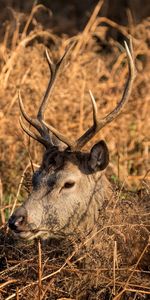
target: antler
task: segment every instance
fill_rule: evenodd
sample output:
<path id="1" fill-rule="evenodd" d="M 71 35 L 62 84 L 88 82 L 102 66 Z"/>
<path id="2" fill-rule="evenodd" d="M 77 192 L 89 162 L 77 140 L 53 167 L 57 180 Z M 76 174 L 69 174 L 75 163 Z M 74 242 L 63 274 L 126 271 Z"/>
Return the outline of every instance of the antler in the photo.
<path id="1" fill-rule="evenodd" d="M 30 136 L 41 143 L 42 144 L 47 148 L 53 145 L 51 137 L 51 133 L 54 133 L 58 138 L 60 140 L 66 144 L 70 147 L 71 147 L 71 145 L 70 140 L 51 125 L 47 125 L 43 120 L 46 107 L 47 107 L 48 101 L 54 87 L 57 78 L 62 69 L 64 62 L 66 58 L 69 54 L 74 44 L 72 44 L 66 51 L 60 60 L 55 64 L 52 62 L 49 56 L 47 49 L 46 50 L 46 56 L 50 71 L 50 77 L 46 91 L 43 98 L 37 114 L 37 117 L 34 119 L 27 115 L 23 103 L 20 92 L 18 93 L 20 110 L 22 115 L 26 121 L 38 131 L 40 135 L 34 133 L 27 128 L 23 122 L 22 118 L 20 118 L 20 123 L 23 130 Z"/>
<path id="2" fill-rule="evenodd" d="M 130 41 L 129 48 L 125 41 L 125 47 L 128 63 L 129 72 L 126 84 L 125 85 L 124 91 L 121 99 L 114 110 L 108 114 L 105 118 L 98 120 L 97 115 L 97 108 L 96 103 L 91 91 L 89 91 L 92 103 L 93 113 L 93 124 L 76 142 L 71 142 L 69 138 L 62 134 L 56 129 L 51 125 L 47 124 L 43 119 L 45 110 L 48 102 L 49 97 L 51 93 L 57 78 L 62 68 L 64 60 L 68 55 L 74 44 L 72 44 L 64 54 L 60 60 L 55 64 L 52 62 L 49 56 L 48 51 L 46 51 L 46 56 L 50 71 L 51 76 L 49 80 L 47 88 L 39 109 L 36 119 L 33 119 L 26 114 L 21 97 L 19 92 L 19 103 L 21 112 L 26 121 L 38 131 L 40 135 L 38 135 L 32 132 L 26 127 L 21 118 L 20 121 L 21 125 L 24 131 L 30 136 L 41 143 L 47 148 L 53 145 L 51 138 L 52 133 L 61 141 L 67 145 L 71 151 L 78 151 L 82 149 L 89 140 L 93 138 L 96 134 L 98 132 L 105 126 L 112 121 L 119 115 L 125 104 L 128 100 L 131 93 L 133 82 L 135 78 L 136 74 L 134 62 L 133 52 L 131 38 Z"/>
<path id="3" fill-rule="evenodd" d="M 125 104 L 128 100 L 131 93 L 133 82 L 135 78 L 136 74 L 136 72 L 134 62 L 133 51 L 131 38 L 130 40 L 129 48 L 126 42 L 125 43 L 125 47 L 128 63 L 129 72 L 127 80 L 122 97 L 120 101 L 117 105 L 115 109 L 111 112 L 104 118 L 99 120 L 97 118 L 97 110 L 96 103 L 91 91 L 90 92 L 89 90 L 92 103 L 93 111 L 93 124 L 76 142 L 72 145 L 72 149 L 76 150 L 80 150 L 88 141 L 94 137 L 96 133 L 97 133 L 105 126 L 109 123 L 111 122 L 119 115 Z"/>

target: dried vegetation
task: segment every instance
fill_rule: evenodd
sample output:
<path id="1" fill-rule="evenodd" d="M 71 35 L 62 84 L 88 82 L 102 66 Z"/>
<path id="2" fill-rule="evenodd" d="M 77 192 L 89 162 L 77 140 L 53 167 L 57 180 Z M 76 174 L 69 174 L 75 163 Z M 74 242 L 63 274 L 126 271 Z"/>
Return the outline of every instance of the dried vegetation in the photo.
<path id="1" fill-rule="evenodd" d="M 13 18 L 4 27 L 0 45 L 0 123 L 0 146 L 1 156 L 0 160 L 1 178 L 0 192 L 1 202 L 1 224 L 3 228 L 7 218 L 14 206 L 18 205 L 21 198 L 31 186 L 30 181 L 32 171 L 40 162 L 43 149 L 23 134 L 19 125 L 19 113 L 17 92 L 20 88 L 26 109 L 31 116 L 35 116 L 39 102 L 45 90 L 49 74 L 44 53 L 46 45 L 50 50 L 51 56 L 54 60 L 61 56 L 65 48 L 73 39 L 76 43 L 69 60 L 58 80 L 47 110 L 46 119 L 71 138 L 79 136 L 90 124 L 92 117 L 90 99 L 88 89 L 92 90 L 96 100 L 100 117 L 105 115 L 115 107 L 116 102 L 120 99 L 127 73 L 126 59 L 122 46 L 113 40 L 105 41 L 105 35 L 108 25 L 115 28 L 127 37 L 132 32 L 137 72 L 137 76 L 129 102 L 124 111 L 117 120 L 102 130 L 101 134 L 96 136 L 96 140 L 105 139 L 110 150 L 110 165 L 108 169 L 108 175 L 117 185 L 117 199 L 136 199 L 147 204 L 147 215 L 144 220 L 148 221 L 150 190 L 148 181 L 150 177 L 149 153 L 150 141 L 149 137 L 150 127 L 149 117 L 150 113 L 150 81 L 149 77 L 150 67 L 150 20 L 146 19 L 141 23 L 130 29 L 119 25 L 105 18 L 101 18 L 97 16 L 100 7 L 99 3 L 83 32 L 73 37 L 65 35 L 57 36 L 53 31 L 53 27 L 46 31 L 35 18 L 39 11 L 45 9 L 42 5 L 34 6 L 30 15 L 24 15 L 11 11 Z M 148 258 L 149 244 L 145 245 L 144 249 L 132 266 L 118 264 L 119 259 L 116 244 L 110 246 L 110 261 L 105 260 L 105 246 L 109 247 L 103 235 L 104 248 L 102 252 L 101 263 L 98 268 L 94 262 L 96 253 L 86 253 L 83 242 L 76 245 L 73 240 L 69 246 L 65 244 L 60 245 L 54 244 L 44 245 L 42 251 L 40 243 L 29 244 L 18 241 L 6 234 L 6 229 L 2 228 L 0 238 L 1 242 L 0 251 L 0 299 L 103 299 L 123 300 L 128 299 L 149 299 L 150 293 L 149 278 L 150 274 Z M 89 267 L 83 263 L 84 256 L 89 256 Z M 82 248 L 82 255 L 78 249 Z M 105 26 L 100 25 L 105 21 Z M 142 209 L 138 213 L 142 215 Z"/>

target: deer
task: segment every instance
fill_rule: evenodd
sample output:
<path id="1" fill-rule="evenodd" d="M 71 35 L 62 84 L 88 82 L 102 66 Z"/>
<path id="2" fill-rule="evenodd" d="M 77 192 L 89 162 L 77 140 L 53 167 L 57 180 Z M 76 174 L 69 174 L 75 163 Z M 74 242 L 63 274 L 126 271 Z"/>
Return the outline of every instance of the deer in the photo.
<path id="1" fill-rule="evenodd" d="M 92 126 L 83 133 L 77 140 L 73 141 L 44 120 L 44 114 L 50 97 L 58 76 L 61 71 L 72 48 L 72 46 L 67 49 L 62 57 L 57 63 L 53 63 L 49 55 L 48 50 L 46 50 L 46 57 L 50 72 L 50 76 L 47 87 L 39 108 L 36 118 L 32 118 L 26 113 L 20 91 L 19 94 L 19 105 L 21 114 L 20 123 L 23 131 L 32 138 L 44 146 L 45 150 L 40 167 L 34 172 L 32 180 L 32 190 L 28 198 L 24 201 L 22 205 L 13 212 L 8 221 L 9 227 L 16 236 L 25 240 L 32 240 L 38 238 L 43 240 L 52 239 L 67 239 L 72 236 L 82 233 L 82 237 L 87 237 L 92 244 L 97 240 L 98 232 L 104 225 L 105 216 L 108 219 L 108 206 L 114 194 L 111 184 L 107 178 L 105 171 L 109 163 L 109 151 L 105 141 L 101 140 L 94 144 L 89 151 L 84 151 L 83 147 L 103 128 L 115 119 L 123 109 L 129 98 L 131 93 L 134 80 L 136 76 L 136 72 L 133 54 L 132 42 L 130 40 L 129 47 L 125 41 L 125 51 L 128 64 L 128 74 L 122 96 L 114 109 L 103 118 L 98 118 L 96 102 L 90 90 L 90 96 L 92 105 L 93 121 Z M 141 233 L 138 226 L 134 235 L 137 236 L 140 231 L 138 243 L 143 234 L 143 226 Z M 26 127 L 25 120 L 31 127 Z M 123 209 L 126 204 L 122 204 Z M 121 213 L 125 215 L 127 211 Z M 147 233 L 145 240 L 147 242 Z M 33 132 L 30 128 L 34 128 Z"/>

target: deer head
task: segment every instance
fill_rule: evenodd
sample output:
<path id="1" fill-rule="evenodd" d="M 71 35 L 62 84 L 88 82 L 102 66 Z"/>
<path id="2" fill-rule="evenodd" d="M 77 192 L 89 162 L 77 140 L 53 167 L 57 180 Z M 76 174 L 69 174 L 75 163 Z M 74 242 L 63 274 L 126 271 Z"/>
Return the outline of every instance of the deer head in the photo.
<path id="1" fill-rule="evenodd" d="M 33 189 L 28 199 L 26 199 L 22 206 L 13 213 L 9 220 L 9 227 L 20 237 L 28 239 L 32 239 L 38 236 L 57 238 L 68 235 L 72 235 L 80 229 L 84 232 L 90 232 L 96 222 L 100 222 L 102 211 L 104 210 L 111 193 L 110 185 L 105 176 L 103 171 L 107 166 L 109 162 L 109 153 L 106 143 L 102 140 L 95 144 L 89 152 L 83 152 L 82 149 L 88 141 L 92 139 L 101 129 L 116 118 L 122 110 L 130 95 L 135 75 L 132 46 L 130 41 L 130 48 L 125 42 L 125 49 L 128 62 L 129 73 L 122 97 L 113 111 L 102 119 L 98 119 L 96 103 L 90 90 L 90 94 L 93 111 L 93 124 L 82 136 L 75 141 L 71 141 L 68 137 L 64 135 L 51 125 L 44 122 L 44 113 L 51 93 L 57 78 L 72 47 L 68 49 L 60 60 L 55 65 L 51 60 L 46 50 L 46 56 L 50 71 L 51 76 L 44 96 L 41 103 L 36 119 L 31 118 L 26 113 L 20 93 L 19 94 L 19 103 L 21 114 L 22 115 L 20 120 L 21 126 L 26 133 L 34 139 L 44 145 L 45 151 L 40 168 L 34 173 L 32 181 Z M 33 132 L 26 127 L 23 121 L 23 118 L 35 129 L 37 133 Z M 56 146 L 53 141 L 53 136 L 57 137 L 57 140 L 64 145 L 63 151 L 58 143 Z"/>

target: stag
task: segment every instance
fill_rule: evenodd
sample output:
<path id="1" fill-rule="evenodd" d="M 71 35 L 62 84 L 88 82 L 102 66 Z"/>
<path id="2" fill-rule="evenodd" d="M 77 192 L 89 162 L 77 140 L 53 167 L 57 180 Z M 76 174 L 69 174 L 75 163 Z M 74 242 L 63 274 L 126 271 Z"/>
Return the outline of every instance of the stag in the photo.
<path id="1" fill-rule="evenodd" d="M 98 230 L 104 225 L 104 216 L 107 212 L 108 205 L 113 195 L 111 185 L 105 174 L 105 170 L 109 162 L 109 152 L 105 142 L 101 140 L 94 145 L 88 153 L 81 150 L 104 126 L 113 121 L 119 115 L 130 96 L 135 76 L 135 68 L 131 41 L 129 47 L 125 42 L 125 48 L 129 71 L 123 94 L 115 109 L 103 118 L 98 120 L 96 103 L 91 92 L 90 93 L 93 111 L 93 124 L 84 134 L 75 141 L 71 141 L 68 137 L 64 135 L 51 125 L 44 122 L 44 115 L 48 100 L 58 76 L 61 71 L 65 61 L 70 52 L 71 47 L 67 50 L 61 59 L 55 64 L 51 60 L 46 50 L 46 56 L 50 71 L 50 77 L 46 91 L 38 111 L 36 119 L 31 118 L 26 112 L 19 92 L 19 103 L 21 114 L 20 122 L 23 130 L 31 137 L 46 147 L 40 168 L 33 174 L 32 182 L 33 188 L 31 193 L 25 201 L 12 215 L 9 219 L 9 228 L 19 237 L 29 240 L 39 237 L 43 239 L 65 239 L 76 234 L 82 233 L 82 237 L 92 237 L 92 241 L 96 239 Z M 23 117 L 36 131 L 31 131 L 23 121 Z M 57 144 L 53 143 L 57 140 Z"/>

